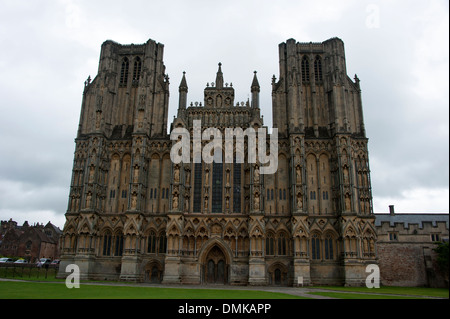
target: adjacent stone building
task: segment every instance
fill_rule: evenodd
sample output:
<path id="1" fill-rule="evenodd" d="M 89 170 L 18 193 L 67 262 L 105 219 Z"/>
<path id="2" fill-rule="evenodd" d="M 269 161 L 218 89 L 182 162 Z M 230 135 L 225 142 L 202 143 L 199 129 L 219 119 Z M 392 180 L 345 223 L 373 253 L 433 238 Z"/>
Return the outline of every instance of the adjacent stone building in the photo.
<path id="1" fill-rule="evenodd" d="M 448 268 L 446 272 L 441 269 L 437 263 L 437 253 L 433 250 L 437 247 L 436 242 L 444 242 L 449 240 L 449 214 L 395 214 L 393 206 L 390 206 L 390 214 L 375 214 L 376 218 L 375 222 L 378 238 L 377 249 L 378 263 L 380 268 L 381 282 L 383 285 L 394 286 L 417 286 L 448 287 Z"/>
<path id="2" fill-rule="evenodd" d="M 26 222 L 21 226 L 17 226 L 15 221 L 11 220 L 7 222 L 2 220 L 2 236 L 0 246 L 0 254 L 4 256 L 19 257 L 24 259 L 30 262 L 34 262 L 41 258 L 58 259 L 60 251 L 59 242 L 61 230 L 50 222 L 45 225 L 39 223 L 31 226 Z"/>
<path id="3" fill-rule="evenodd" d="M 377 263 L 375 219 L 373 212 L 367 140 L 364 126 L 360 82 L 347 76 L 344 43 L 338 37 L 317 43 L 300 43 L 290 39 L 279 45 L 279 76 L 272 79 L 272 103 L 274 128 L 278 129 L 278 141 L 273 145 L 274 133 L 257 136 L 266 140 L 267 155 L 273 151 L 278 163 L 276 173 L 262 174 L 266 164 L 260 158 L 255 162 L 249 160 L 254 146 L 247 135 L 242 153 L 231 143 L 231 161 L 218 161 L 230 155 L 223 153 L 227 145 L 222 141 L 212 163 L 195 159 L 195 150 L 190 149 L 189 162 L 173 163 L 169 152 L 177 140 L 171 140 L 168 131 L 169 82 L 163 61 L 163 45 L 152 40 L 140 45 L 123 45 L 108 40 L 102 45 L 97 76 L 85 82 L 75 153 L 69 201 L 61 243 L 62 264 L 60 276 L 64 276 L 64 264 L 77 263 L 80 267 L 82 278 L 196 284 L 269 285 L 330 284 L 360 285 L 364 283 L 366 265 Z M 225 81 L 220 62 L 215 81 L 206 85 L 203 102 L 187 105 L 188 83 L 185 73 L 180 81 L 178 113 L 170 128 L 186 129 L 191 140 L 197 134 L 208 134 L 207 128 L 218 128 L 224 137 L 226 129 L 265 129 L 260 110 L 260 88 L 256 72 L 250 85 L 251 101 L 236 103 L 233 85 Z M 202 140 L 201 147 L 207 147 L 210 135 Z M 202 121 L 199 129 L 195 121 Z"/>

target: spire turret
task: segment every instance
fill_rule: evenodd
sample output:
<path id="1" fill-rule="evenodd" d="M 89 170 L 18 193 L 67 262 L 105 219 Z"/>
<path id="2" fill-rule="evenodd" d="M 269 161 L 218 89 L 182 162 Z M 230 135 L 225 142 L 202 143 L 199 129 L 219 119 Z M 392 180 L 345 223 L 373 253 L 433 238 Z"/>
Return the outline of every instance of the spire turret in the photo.
<path id="1" fill-rule="evenodd" d="M 188 88 L 185 75 L 186 73 L 187 72 L 183 71 L 183 76 L 179 86 L 179 92 L 188 92 Z"/>
<path id="2" fill-rule="evenodd" d="M 259 96 L 260 88 L 256 73 L 258 72 L 254 71 L 254 75 L 253 80 L 251 85 L 252 101 L 252 107 L 257 108 L 259 108 Z"/>
<path id="3" fill-rule="evenodd" d="M 187 72 L 183 72 L 182 80 L 181 81 L 179 87 L 179 109 L 186 109 L 187 103 L 187 96 L 188 88 L 186 79 L 185 74 Z"/>
<path id="4" fill-rule="evenodd" d="M 219 61 L 219 68 L 216 77 L 215 87 L 218 88 L 223 88 L 224 83 L 223 80 L 223 74 L 221 69 L 221 65 L 222 65 Z"/>

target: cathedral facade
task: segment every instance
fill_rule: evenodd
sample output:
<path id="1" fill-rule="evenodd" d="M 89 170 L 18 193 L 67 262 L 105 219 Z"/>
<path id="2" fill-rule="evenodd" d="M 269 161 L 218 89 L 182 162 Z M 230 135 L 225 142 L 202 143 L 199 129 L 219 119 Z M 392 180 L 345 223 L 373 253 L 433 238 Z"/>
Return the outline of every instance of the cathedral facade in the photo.
<path id="1" fill-rule="evenodd" d="M 215 82 L 206 84 L 203 103 L 187 104 L 188 84 L 184 73 L 179 86 L 179 107 L 169 130 L 184 129 L 190 139 L 200 134 L 203 153 L 215 156 L 212 162 L 196 156 L 194 143 L 190 143 L 188 161 L 174 162 L 170 152 L 180 138 L 168 133 L 169 83 L 163 60 L 163 45 L 152 40 L 140 45 L 122 45 L 109 40 L 102 44 L 97 77 L 85 81 L 76 145 L 66 221 L 61 239 L 61 264 L 59 276 L 65 277 L 65 265 L 74 263 L 79 265 L 82 279 L 138 281 L 161 283 L 254 285 L 282 285 L 317 284 L 360 285 L 365 283 L 367 264 L 377 264 L 375 218 L 373 214 L 367 139 L 365 132 L 359 79 L 347 77 L 344 44 L 339 38 L 333 38 L 320 43 L 298 43 L 293 38 L 279 45 L 280 76 L 272 78 L 273 133 L 257 136 L 256 140 L 266 138 L 266 153 L 276 157 L 277 167 L 275 173 L 263 173 L 265 162 L 249 160 L 254 145 L 260 150 L 263 144 L 252 142 L 249 135 L 244 140 L 243 147 L 238 149 L 233 138 L 229 146 L 225 140 L 211 146 L 208 128 L 215 128 L 224 136 L 227 129 L 244 131 L 264 129 L 259 100 L 260 89 L 256 71 L 250 84 L 251 100 L 236 104 L 233 85 L 225 82 L 220 62 Z"/>

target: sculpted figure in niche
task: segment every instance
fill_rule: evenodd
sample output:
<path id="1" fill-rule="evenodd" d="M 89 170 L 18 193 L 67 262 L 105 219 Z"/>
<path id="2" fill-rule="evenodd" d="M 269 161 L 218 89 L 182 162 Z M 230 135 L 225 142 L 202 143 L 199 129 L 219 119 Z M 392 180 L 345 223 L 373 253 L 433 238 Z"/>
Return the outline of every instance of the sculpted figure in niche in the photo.
<path id="1" fill-rule="evenodd" d="M 208 167 L 205 171 L 205 186 L 207 186 L 209 181 L 209 171 Z"/>
<path id="2" fill-rule="evenodd" d="M 187 213 L 189 210 L 189 198 L 187 195 L 185 198 L 184 205 L 185 208 L 184 209 Z"/>
<path id="3" fill-rule="evenodd" d="M 86 208 L 90 208 L 91 204 L 92 195 L 90 191 L 87 195 L 86 200 Z"/>
<path id="4" fill-rule="evenodd" d="M 296 168 L 296 176 L 297 184 L 301 184 L 302 180 L 301 182 L 301 170 L 300 165 L 297 165 Z"/>
<path id="5" fill-rule="evenodd" d="M 93 165 L 90 166 L 89 175 L 89 183 L 93 183 L 94 181 L 94 172 L 95 170 Z"/>
<path id="6" fill-rule="evenodd" d="M 349 172 L 347 167 L 344 167 L 344 172 L 343 170 L 344 176 L 344 183 L 346 183 L 346 185 L 349 181 Z"/>
<path id="7" fill-rule="evenodd" d="M 173 199 L 172 208 L 175 209 L 173 210 L 178 209 L 178 194 L 174 194 Z"/>
<path id="8" fill-rule="evenodd" d="M 180 179 L 180 171 L 178 165 L 176 165 L 174 169 L 174 181 L 175 183 L 179 183 Z"/>
<path id="9" fill-rule="evenodd" d="M 134 183 L 137 183 L 138 181 L 139 171 L 139 167 L 137 164 L 134 168 L 134 178 L 133 176 Z"/>
<path id="10" fill-rule="evenodd" d="M 255 210 L 259 210 L 259 193 L 255 193 L 254 202 L 254 208 Z"/>
<path id="11" fill-rule="evenodd" d="M 298 209 L 302 209 L 303 207 L 303 197 L 301 193 L 298 193 L 297 198 L 297 205 Z"/>
<path id="12" fill-rule="evenodd" d="M 351 204 L 350 200 L 350 196 L 346 195 L 345 198 L 345 211 L 349 212 L 351 208 L 350 209 Z"/>
<path id="13" fill-rule="evenodd" d="M 255 168 L 254 175 L 254 179 L 255 183 L 259 183 L 260 179 L 260 174 L 258 165 L 256 165 Z"/>
<path id="14" fill-rule="evenodd" d="M 217 101 L 217 105 L 215 106 L 220 107 L 222 106 L 222 99 L 221 95 L 218 95 L 216 101 Z"/>
<path id="15" fill-rule="evenodd" d="M 134 209 L 132 210 L 136 209 L 137 203 L 137 194 L 135 193 L 133 193 L 131 201 L 131 209 Z"/>
<path id="16" fill-rule="evenodd" d="M 204 210 L 207 211 L 208 207 L 208 198 L 206 195 L 204 202 Z"/>
<path id="17" fill-rule="evenodd" d="M 185 171 L 186 181 L 186 185 L 190 185 L 190 170 L 188 169 L 186 170 Z"/>

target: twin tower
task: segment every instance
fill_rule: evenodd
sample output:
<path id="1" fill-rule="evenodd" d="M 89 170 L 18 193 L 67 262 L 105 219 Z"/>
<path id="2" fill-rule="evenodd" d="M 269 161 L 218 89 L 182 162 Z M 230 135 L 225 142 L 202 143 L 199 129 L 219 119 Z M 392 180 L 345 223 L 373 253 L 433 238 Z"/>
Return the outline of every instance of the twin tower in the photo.
<path id="1" fill-rule="evenodd" d="M 223 132 L 228 128 L 239 129 L 264 128 L 260 112 L 259 83 L 255 72 L 250 88 L 252 99 L 244 103 L 236 103 L 233 85 L 225 82 L 220 63 L 215 82 L 206 84 L 203 103 L 187 104 L 188 85 L 184 73 L 179 88 L 179 104 L 177 116 L 168 128 L 169 81 L 163 61 L 163 45 L 152 40 L 140 45 L 123 45 L 110 41 L 103 42 L 97 76 L 85 82 L 74 160 L 68 207 L 61 243 L 61 278 L 67 264 L 76 263 L 80 268 L 82 279 L 117 280 L 165 283 L 247 285 L 291 285 L 306 284 L 360 285 L 365 282 L 367 265 L 376 263 L 376 245 L 367 142 L 364 123 L 359 79 L 347 77 L 344 44 L 339 38 L 333 38 L 321 43 L 299 43 L 291 39 L 279 45 L 279 78 L 272 77 L 273 126 L 279 131 L 276 147 L 277 168 L 274 174 L 261 174 L 261 162 L 248 162 L 251 143 L 245 138 L 243 153 L 235 151 L 231 162 L 194 160 L 178 163 L 171 162 L 170 152 L 176 141 L 170 139 L 169 129 L 184 128 L 192 137 L 197 129 L 215 128 Z M 201 128 L 194 127 L 200 120 Z M 244 161 L 235 160 L 243 155 Z"/>

